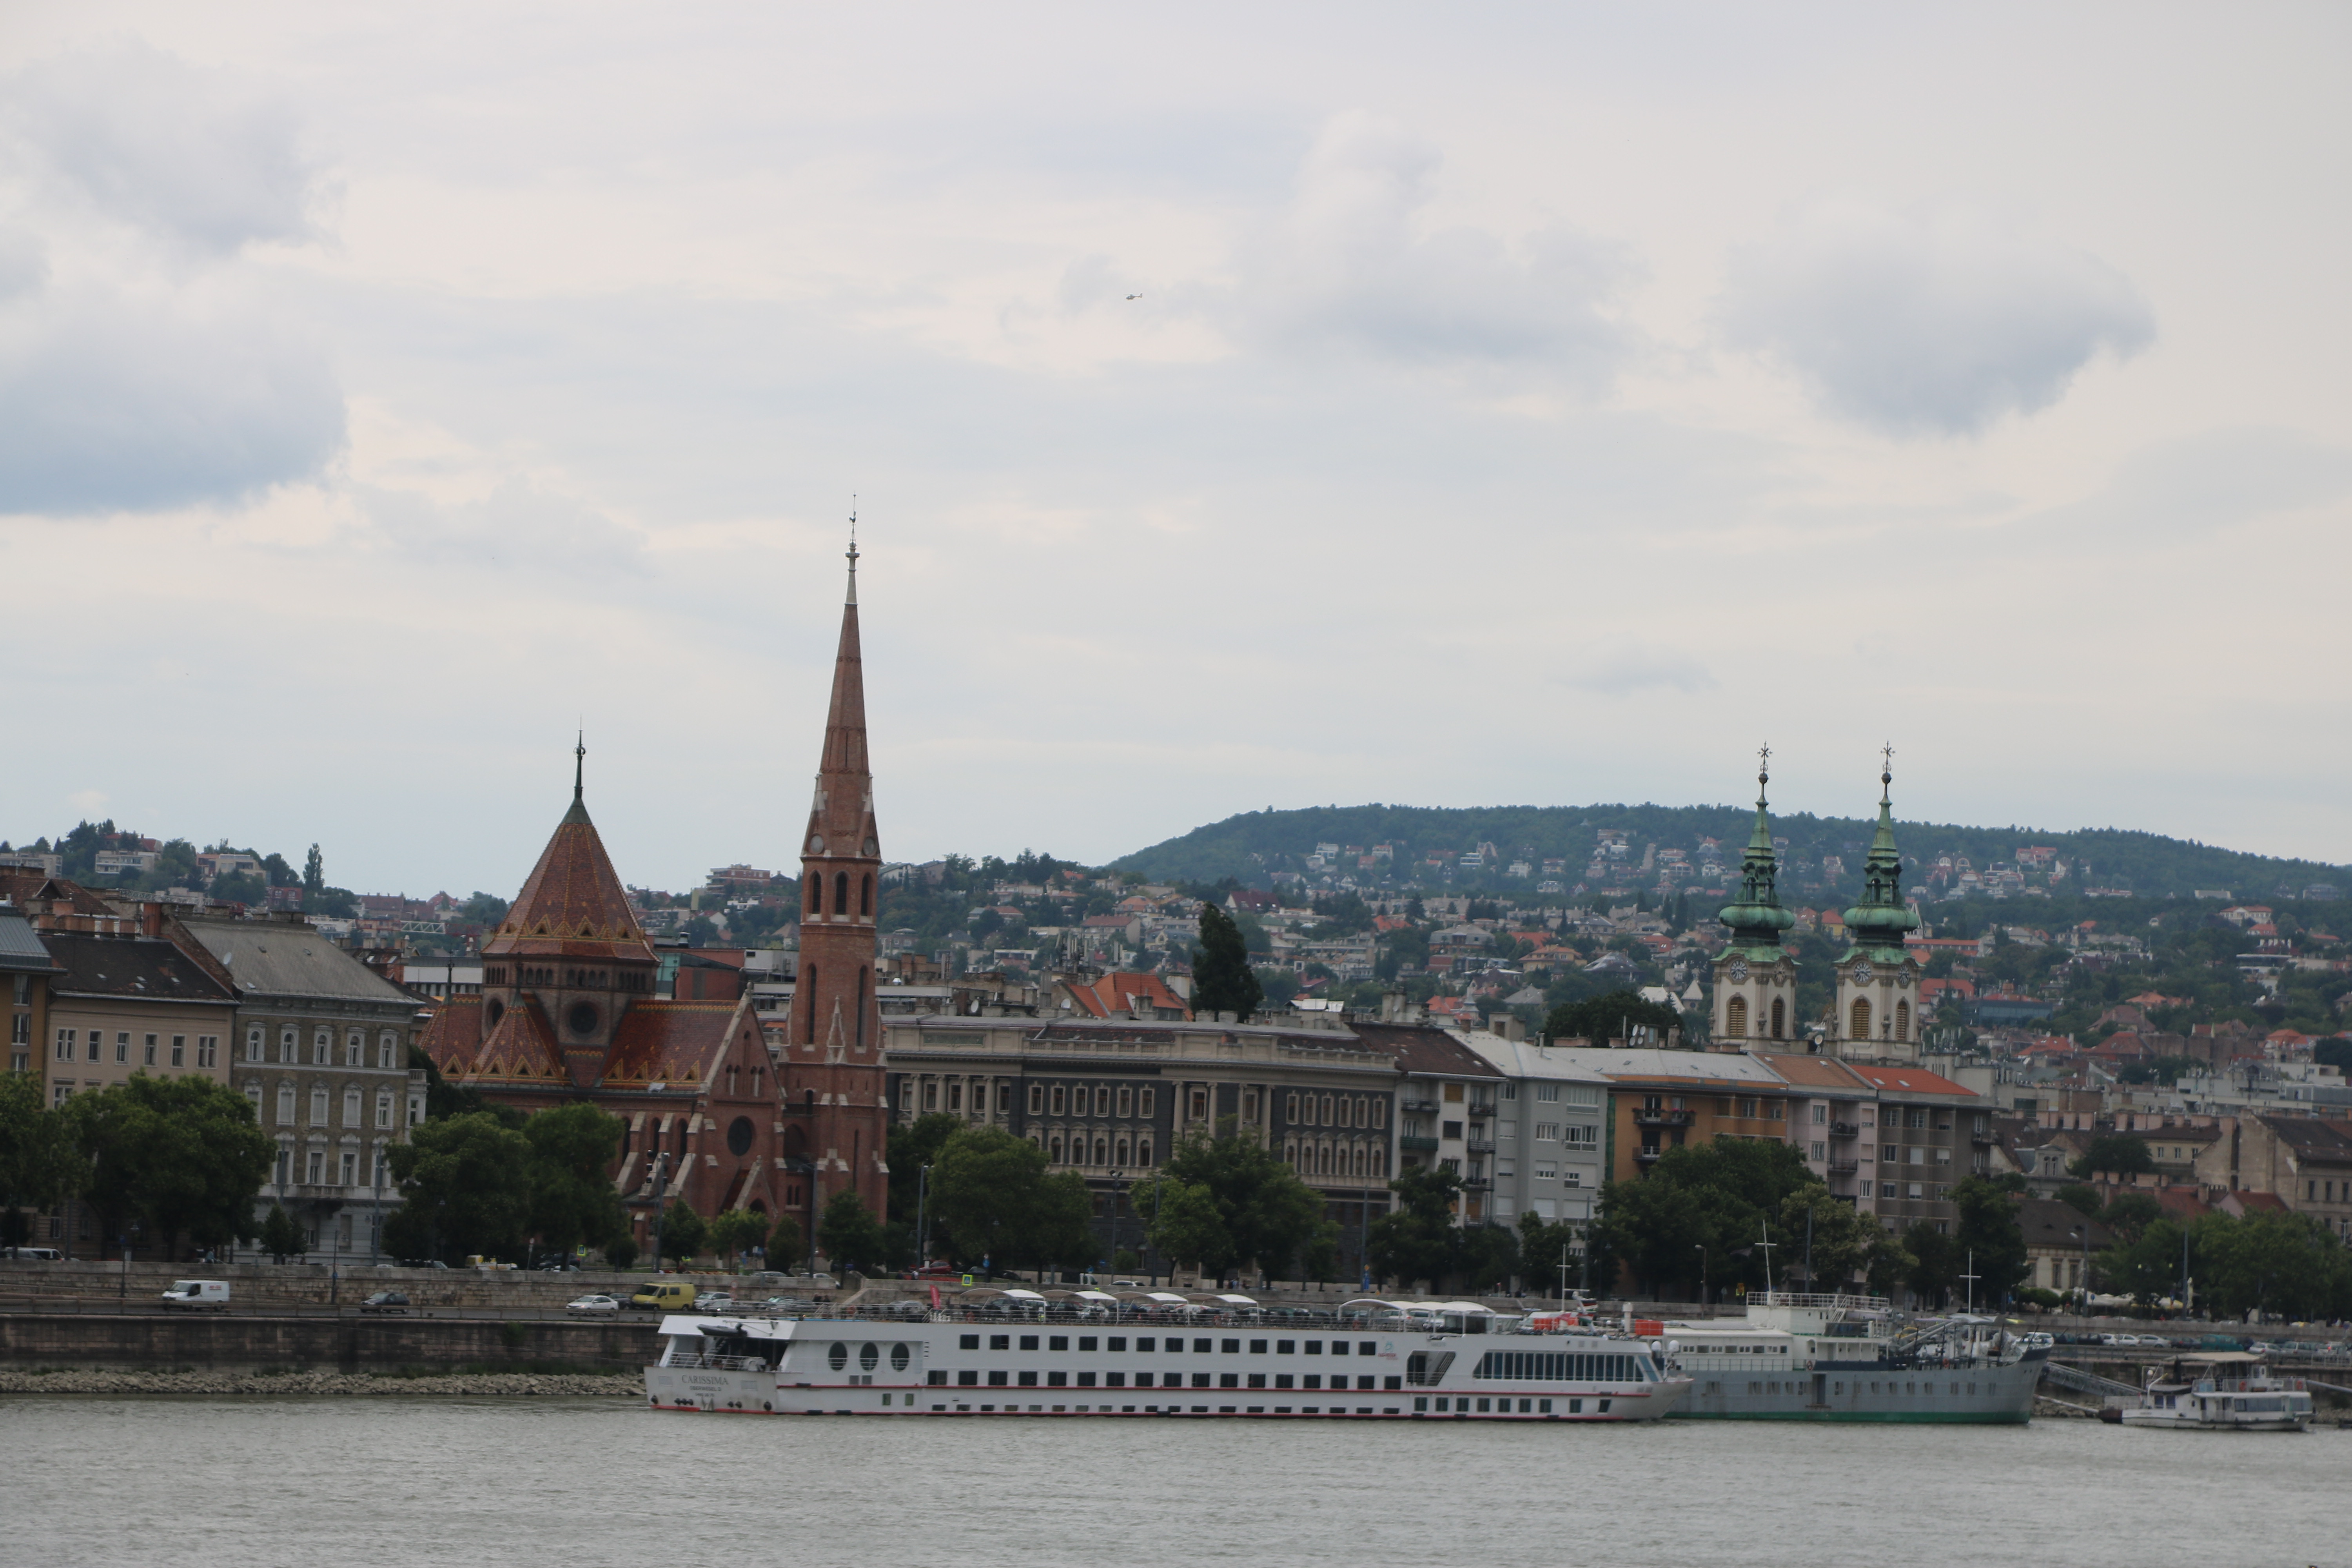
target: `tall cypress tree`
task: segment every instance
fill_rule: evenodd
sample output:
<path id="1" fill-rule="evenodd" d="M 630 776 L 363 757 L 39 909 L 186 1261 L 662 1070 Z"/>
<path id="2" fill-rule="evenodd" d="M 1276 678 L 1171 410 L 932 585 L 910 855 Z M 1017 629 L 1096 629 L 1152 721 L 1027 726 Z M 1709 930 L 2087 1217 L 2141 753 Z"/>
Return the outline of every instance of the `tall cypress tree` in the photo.
<path id="1" fill-rule="evenodd" d="M 1192 1004 L 1195 1014 L 1228 1012 L 1245 1021 L 1264 1002 L 1264 991 L 1250 964 L 1244 939 L 1234 921 L 1213 903 L 1203 903 L 1200 918 L 1201 945 L 1192 952 L 1193 986 Z"/>

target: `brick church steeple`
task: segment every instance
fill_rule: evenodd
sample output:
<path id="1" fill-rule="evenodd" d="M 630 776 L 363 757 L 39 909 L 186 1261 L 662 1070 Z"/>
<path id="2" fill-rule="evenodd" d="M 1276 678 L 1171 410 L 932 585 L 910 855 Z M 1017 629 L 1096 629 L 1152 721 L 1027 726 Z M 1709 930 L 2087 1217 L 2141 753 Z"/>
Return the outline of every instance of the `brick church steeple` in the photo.
<path id="1" fill-rule="evenodd" d="M 879 1018 L 874 992 L 881 862 L 867 750 L 856 578 L 858 553 L 852 539 L 845 600 L 822 754 L 802 850 L 802 915 L 798 966 L 785 1057 L 784 1136 L 788 1158 L 805 1160 L 813 1183 L 807 1200 L 812 1226 L 834 1194 L 854 1187 L 877 1219 L 884 1216 L 887 1174 L 882 1152 L 887 1126 Z"/>

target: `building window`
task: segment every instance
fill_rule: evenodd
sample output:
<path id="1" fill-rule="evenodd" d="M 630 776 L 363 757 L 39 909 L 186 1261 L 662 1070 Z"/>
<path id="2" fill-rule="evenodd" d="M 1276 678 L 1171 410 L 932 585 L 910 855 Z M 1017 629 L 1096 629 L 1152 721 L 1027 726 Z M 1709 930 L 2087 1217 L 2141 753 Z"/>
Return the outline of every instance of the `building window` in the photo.
<path id="1" fill-rule="evenodd" d="M 1735 994 L 1728 999 L 1726 1007 L 1726 1036 L 1729 1038 L 1745 1038 L 1748 1034 L 1748 1003 L 1745 996 Z"/>
<path id="2" fill-rule="evenodd" d="M 989 1106 L 989 1086 L 985 1079 L 974 1079 L 971 1087 L 971 1111 L 975 1116 L 985 1115 Z"/>
<path id="3" fill-rule="evenodd" d="M 1826 1109 L 1822 1104 L 1816 1103 L 1811 1106 L 1811 1121 L 1816 1125 L 1821 1125 L 1826 1122 Z"/>
<path id="4" fill-rule="evenodd" d="M 1045 1091 L 1043 1084 L 1032 1083 L 1029 1087 L 1027 1112 L 1032 1115 L 1043 1114 Z"/>
<path id="5" fill-rule="evenodd" d="M 170 1065 L 174 1068 L 184 1067 L 185 1037 L 174 1035 L 170 1048 Z"/>
<path id="6" fill-rule="evenodd" d="M 314 1031 L 312 1052 L 312 1065 L 321 1067 L 331 1066 L 331 1032 L 323 1026 Z"/>
<path id="7" fill-rule="evenodd" d="M 323 1184 L 325 1178 L 325 1151 L 314 1149 L 308 1152 L 306 1165 L 306 1180 L 309 1184 L 317 1185 Z"/>
<path id="8" fill-rule="evenodd" d="M 325 1086 L 318 1085 L 312 1089 L 310 1123 L 314 1126 L 326 1126 L 329 1119 L 329 1092 Z"/>
<path id="9" fill-rule="evenodd" d="M 1059 1136 L 1048 1139 L 1046 1146 L 1050 1164 L 1062 1164 L 1063 1143 Z"/>
<path id="10" fill-rule="evenodd" d="M 1559 1142 L 1559 1126 L 1555 1123 L 1534 1123 L 1533 1128 L 1533 1137 L 1535 1142 Z"/>
<path id="11" fill-rule="evenodd" d="M 296 1089 L 290 1082 L 279 1086 L 277 1098 L 278 1104 L 277 1121 L 280 1124 L 291 1125 L 297 1121 L 297 1107 Z"/>
<path id="12" fill-rule="evenodd" d="M 348 1068 L 355 1068 L 364 1066 L 364 1042 L 362 1034 L 356 1029 L 347 1033 L 345 1043 L 344 1066 Z"/>
<path id="13" fill-rule="evenodd" d="M 1150 1168 L 1153 1163 L 1152 1141 L 1147 1137 L 1138 1141 L 1136 1159 L 1139 1168 Z"/>
<path id="14" fill-rule="evenodd" d="M 1129 1087 L 1122 1087 L 1118 1090 L 1117 1100 L 1117 1115 L 1123 1119 L 1132 1116 L 1133 1098 L 1133 1089 Z"/>
<path id="15" fill-rule="evenodd" d="M 1057 1116 L 1066 1114 L 1066 1087 L 1058 1084 L 1052 1087 L 1050 1093 L 1050 1113 Z"/>
<path id="16" fill-rule="evenodd" d="M 1868 998 L 1855 997 L 1850 1005 L 1849 1037 L 1855 1040 L 1868 1040 L 1871 1035 L 1872 1010 Z"/>
<path id="17" fill-rule="evenodd" d="M 71 1098 L 73 1091 L 72 1084 L 60 1081 L 53 1087 L 53 1106 L 61 1107 Z"/>
<path id="18" fill-rule="evenodd" d="M 346 1089 L 343 1097 L 343 1125 L 350 1128 L 356 1128 L 362 1124 L 362 1094 L 357 1087 Z"/>
<path id="19" fill-rule="evenodd" d="M 201 1068 L 215 1068 L 218 1064 L 218 1037 L 204 1036 L 198 1038 L 198 1056 L 197 1066 Z"/>
<path id="20" fill-rule="evenodd" d="M 94 1029 L 88 1031 L 87 1048 L 87 1058 L 89 1062 L 95 1064 L 100 1060 L 102 1047 L 100 1031 Z"/>
<path id="21" fill-rule="evenodd" d="M 1107 1086 L 1097 1086 L 1093 1092 L 1094 1115 L 1098 1118 L 1106 1118 L 1111 1114 L 1112 1097 L 1110 1089 Z"/>
<path id="22" fill-rule="evenodd" d="M 389 1130 L 393 1127 L 394 1098 L 390 1090 L 382 1090 L 377 1095 L 375 1111 L 375 1126 L 380 1130 Z"/>
<path id="23" fill-rule="evenodd" d="M 394 1033 L 387 1031 L 381 1035 L 379 1040 L 377 1067 L 381 1069 L 393 1070 L 396 1067 L 398 1044 L 397 1037 Z"/>
<path id="24" fill-rule="evenodd" d="M 1299 1098 L 1296 1090 L 1286 1095 L 1285 1107 L 1285 1119 L 1286 1123 L 1297 1124 L 1299 1118 Z"/>
<path id="25" fill-rule="evenodd" d="M 1908 1041 L 1911 1023 L 1911 1008 L 1907 1000 L 1898 1000 L 1895 1008 L 1894 1037 L 1899 1041 Z"/>
<path id="26" fill-rule="evenodd" d="M 1195 1121 L 1206 1121 L 1208 1114 L 1208 1095 L 1205 1089 L 1194 1089 L 1191 1096 L 1190 1120 Z"/>
<path id="27" fill-rule="evenodd" d="M 1138 1115 L 1144 1118 L 1151 1118 L 1155 1112 L 1156 1091 L 1149 1087 L 1139 1090 Z M 1148 1154 L 1142 1163 L 1149 1163 Z"/>

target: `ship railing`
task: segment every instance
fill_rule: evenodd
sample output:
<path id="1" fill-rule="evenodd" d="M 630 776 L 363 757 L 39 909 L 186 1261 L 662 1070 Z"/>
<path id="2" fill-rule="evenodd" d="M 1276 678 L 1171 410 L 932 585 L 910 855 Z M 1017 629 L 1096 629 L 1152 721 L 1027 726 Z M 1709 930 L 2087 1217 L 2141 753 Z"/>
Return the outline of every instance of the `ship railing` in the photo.
<path id="1" fill-rule="evenodd" d="M 1810 1292 L 1765 1291 L 1749 1293 L 1746 1299 L 1749 1305 L 1798 1309 L 1844 1310 L 1887 1311 L 1893 1310 L 1890 1300 L 1884 1297 L 1861 1295 L 1840 1292 Z"/>

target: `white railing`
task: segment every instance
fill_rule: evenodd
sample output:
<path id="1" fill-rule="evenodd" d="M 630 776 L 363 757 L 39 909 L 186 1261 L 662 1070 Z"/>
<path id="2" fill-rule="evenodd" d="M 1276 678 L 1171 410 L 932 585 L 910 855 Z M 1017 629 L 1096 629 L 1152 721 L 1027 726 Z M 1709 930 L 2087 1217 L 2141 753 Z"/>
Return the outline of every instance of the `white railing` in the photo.
<path id="1" fill-rule="evenodd" d="M 1888 1298 L 1842 1293 L 1765 1291 L 1750 1293 L 1746 1299 L 1748 1304 L 1784 1308 L 1887 1311 L 1893 1309 Z"/>

